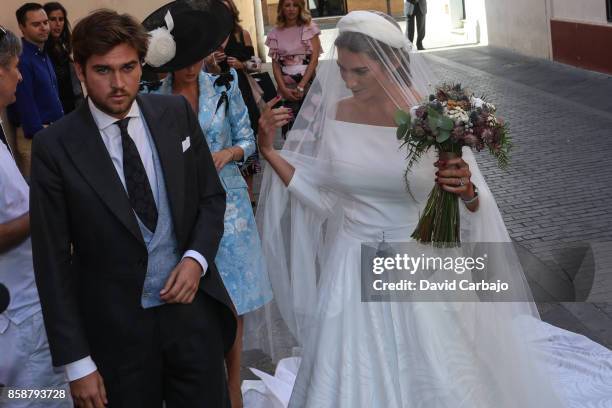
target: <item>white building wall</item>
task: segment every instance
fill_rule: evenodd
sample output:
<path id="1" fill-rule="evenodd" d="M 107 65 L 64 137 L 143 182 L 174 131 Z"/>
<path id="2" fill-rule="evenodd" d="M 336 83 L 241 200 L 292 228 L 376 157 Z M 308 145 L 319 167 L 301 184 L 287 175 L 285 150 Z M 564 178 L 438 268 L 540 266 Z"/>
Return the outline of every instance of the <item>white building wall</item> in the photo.
<path id="1" fill-rule="evenodd" d="M 483 45 L 488 45 L 488 30 L 486 8 L 486 0 L 465 0 L 466 24 L 467 25 L 466 30 L 469 33 L 474 32 L 475 38 L 470 38 L 470 42 L 478 42 Z"/>
<path id="2" fill-rule="evenodd" d="M 551 3 L 551 12 L 552 18 L 556 19 L 577 21 L 585 23 L 595 24 L 612 25 L 612 23 L 607 23 L 605 0 L 582 0 L 578 1 L 574 0 L 549 0 Z"/>
<path id="3" fill-rule="evenodd" d="M 549 0 L 485 0 L 487 20 L 488 36 L 488 43 L 491 45 L 510 49 L 526 55 L 543 58 L 551 58 L 549 11 Z"/>
<path id="4" fill-rule="evenodd" d="M 550 19 L 575 21 L 581 23 L 612 26 L 612 23 L 607 22 L 605 0 L 484 0 L 486 9 L 488 34 L 488 44 L 510 49 L 526 55 L 543 58 L 552 59 L 550 28 Z M 468 4 L 470 0 L 466 0 L 466 10 Z"/>

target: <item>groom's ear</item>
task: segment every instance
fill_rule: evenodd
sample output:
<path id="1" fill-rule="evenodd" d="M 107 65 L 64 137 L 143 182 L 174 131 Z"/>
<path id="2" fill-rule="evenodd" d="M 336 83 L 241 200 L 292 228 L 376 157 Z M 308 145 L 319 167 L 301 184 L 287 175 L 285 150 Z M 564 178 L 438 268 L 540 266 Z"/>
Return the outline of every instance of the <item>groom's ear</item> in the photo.
<path id="1" fill-rule="evenodd" d="M 80 82 L 84 83 L 86 79 L 86 69 L 85 65 L 83 65 L 75 61 L 74 63 L 75 71 L 76 75 Z"/>

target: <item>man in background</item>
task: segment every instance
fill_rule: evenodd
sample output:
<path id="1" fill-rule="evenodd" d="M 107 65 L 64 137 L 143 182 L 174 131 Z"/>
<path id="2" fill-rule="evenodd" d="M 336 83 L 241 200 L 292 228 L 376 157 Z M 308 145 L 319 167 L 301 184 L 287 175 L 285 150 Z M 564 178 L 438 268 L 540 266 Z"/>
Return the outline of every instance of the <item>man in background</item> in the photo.
<path id="1" fill-rule="evenodd" d="M 427 0 L 404 0 L 410 4 L 406 4 L 407 26 L 407 35 L 409 40 L 414 44 L 415 24 L 416 19 L 417 33 L 417 38 L 416 45 L 418 50 L 425 50 L 422 43 L 425 37 L 427 7 Z"/>
<path id="2" fill-rule="evenodd" d="M 16 11 L 16 17 L 23 36 L 22 40 L 23 52 L 18 66 L 24 80 L 17 87 L 15 103 L 9 106 L 7 110 L 10 121 L 18 128 L 16 134 L 16 160 L 25 177 L 29 179 L 30 169 L 31 145 L 33 136 L 40 130 L 59 119 L 64 115 L 58 91 L 58 84 L 52 63 L 44 48 L 50 32 L 48 18 L 43 6 L 37 3 L 26 3 Z"/>

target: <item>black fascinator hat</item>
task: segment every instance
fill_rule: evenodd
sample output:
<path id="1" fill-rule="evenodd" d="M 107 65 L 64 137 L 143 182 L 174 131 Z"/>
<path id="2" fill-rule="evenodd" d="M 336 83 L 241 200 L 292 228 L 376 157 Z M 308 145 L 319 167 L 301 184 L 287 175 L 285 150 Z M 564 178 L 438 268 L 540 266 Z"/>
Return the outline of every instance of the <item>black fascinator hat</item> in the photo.
<path id="1" fill-rule="evenodd" d="M 217 49 L 232 32 L 234 22 L 230 9 L 220 0 L 176 0 L 161 7 L 149 15 L 142 23 L 151 36 L 144 68 L 152 72 L 172 72 L 186 67 L 202 59 Z"/>

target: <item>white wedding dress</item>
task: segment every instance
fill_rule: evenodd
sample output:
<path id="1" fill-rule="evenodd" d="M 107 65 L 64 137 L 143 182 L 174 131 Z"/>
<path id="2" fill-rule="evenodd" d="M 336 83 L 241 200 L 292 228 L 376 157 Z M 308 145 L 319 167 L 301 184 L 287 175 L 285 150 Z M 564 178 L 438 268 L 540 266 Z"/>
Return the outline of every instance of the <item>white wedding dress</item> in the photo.
<path id="1" fill-rule="evenodd" d="M 584 337 L 546 324 L 524 309 L 504 303 L 448 302 L 361 302 L 360 262 L 362 242 L 380 241 L 383 230 L 388 241 L 408 241 L 418 219 L 422 199 L 431 188 L 435 170 L 430 159 L 424 158 L 409 175 L 412 197 L 406 190 L 402 175 L 406 165 L 405 152 L 399 149 L 394 128 L 367 125 L 328 120 L 325 127 L 324 154 L 331 165 L 323 171 L 330 176 L 328 183 L 295 162 L 296 171 L 288 188 L 290 195 L 315 215 L 335 221 L 325 232 L 334 229 L 332 241 L 324 241 L 325 254 L 321 260 L 313 323 L 308 325 L 308 341 L 303 344 L 302 358 L 281 360 L 275 377 L 253 370 L 263 381 L 244 381 L 243 386 L 245 408 L 281 407 L 310 408 L 499 408 L 612 407 L 612 352 Z M 482 215 L 462 210 L 462 223 Z M 471 153 L 466 150 L 463 156 L 473 170 L 477 168 Z M 484 180 L 474 180 L 481 187 Z"/>

